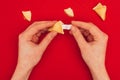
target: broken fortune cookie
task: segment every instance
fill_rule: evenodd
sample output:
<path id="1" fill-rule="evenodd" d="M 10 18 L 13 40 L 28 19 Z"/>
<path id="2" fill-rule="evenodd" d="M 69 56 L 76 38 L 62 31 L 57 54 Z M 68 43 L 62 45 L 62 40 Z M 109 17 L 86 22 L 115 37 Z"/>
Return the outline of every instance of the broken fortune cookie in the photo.
<path id="1" fill-rule="evenodd" d="M 55 23 L 53 27 L 49 28 L 48 31 L 55 31 L 59 33 L 64 34 L 64 32 L 62 26 L 64 23 L 61 21 L 59 21 Z"/>
<path id="2" fill-rule="evenodd" d="M 106 6 L 101 4 L 102 3 L 98 3 L 93 9 L 101 18 L 103 21 L 106 19 L 106 15 L 107 7 Z"/>

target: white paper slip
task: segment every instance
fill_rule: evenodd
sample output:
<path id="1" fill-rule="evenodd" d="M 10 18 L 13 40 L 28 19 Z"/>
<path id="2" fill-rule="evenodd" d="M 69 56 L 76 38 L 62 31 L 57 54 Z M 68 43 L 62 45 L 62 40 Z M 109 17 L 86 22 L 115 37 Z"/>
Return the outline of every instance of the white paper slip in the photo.
<path id="1" fill-rule="evenodd" d="M 63 24 L 62 27 L 64 30 L 70 30 L 72 25 L 70 24 Z"/>

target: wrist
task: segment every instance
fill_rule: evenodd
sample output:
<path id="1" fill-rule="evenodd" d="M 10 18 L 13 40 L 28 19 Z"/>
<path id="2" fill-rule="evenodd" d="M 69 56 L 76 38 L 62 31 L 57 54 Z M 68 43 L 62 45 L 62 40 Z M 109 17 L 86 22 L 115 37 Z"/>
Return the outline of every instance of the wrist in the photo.
<path id="1" fill-rule="evenodd" d="M 17 64 L 15 71 L 11 79 L 12 80 L 28 80 L 30 74 L 32 70 L 32 67 L 31 69 L 26 67 L 25 65 Z"/>
<path id="2" fill-rule="evenodd" d="M 110 80 L 106 69 L 105 65 L 98 65 L 100 66 L 91 67 L 90 69 L 93 79 L 94 80 Z"/>

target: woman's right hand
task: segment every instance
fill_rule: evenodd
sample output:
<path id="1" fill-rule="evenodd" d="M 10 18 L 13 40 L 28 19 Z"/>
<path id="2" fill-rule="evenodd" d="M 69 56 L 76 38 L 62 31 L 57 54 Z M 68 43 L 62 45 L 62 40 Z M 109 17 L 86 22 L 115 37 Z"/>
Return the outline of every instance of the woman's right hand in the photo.
<path id="1" fill-rule="evenodd" d="M 78 44 L 79 48 L 80 48 L 82 57 L 85 62 L 88 66 L 92 74 L 93 78 L 93 80 L 109 80 L 109 78 L 105 68 L 105 58 L 106 50 L 108 39 L 108 35 L 103 32 L 95 25 L 94 24 L 80 21 L 72 21 L 72 25 L 73 25 L 71 29 L 71 33 L 74 37 Z M 86 35 L 84 32 L 81 32 L 81 29 L 88 32 L 87 33 Z M 90 42 L 87 41 L 91 40 L 90 41 Z M 86 36 L 86 40 L 85 38 Z"/>

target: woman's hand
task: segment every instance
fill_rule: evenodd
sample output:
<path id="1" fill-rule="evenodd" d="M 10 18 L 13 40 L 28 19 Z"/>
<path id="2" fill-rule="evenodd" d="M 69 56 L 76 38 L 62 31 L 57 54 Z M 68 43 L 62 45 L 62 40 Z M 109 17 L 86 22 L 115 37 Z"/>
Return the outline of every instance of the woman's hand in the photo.
<path id="1" fill-rule="evenodd" d="M 109 78 L 106 71 L 105 66 L 105 60 L 106 48 L 108 40 L 108 35 L 103 32 L 95 25 L 91 23 L 88 23 L 80 21 L 72 21 L 72 26 L 73 24 L 71 31 L 71 33 L 74 37 L 77 42 L 79 47 L 81 51 L 81 54 L 83 59 L 90 69 L 91 72 L 94 80 L 109 80 Z"/>
<path id="2" fill-rule="evenodd" d="M 12 78 L 12 80 L 27 80 L 31 71 L 37 64 L 40 60 L 44 52 L 49 44 L 52 40 L 57 34 L 56 32 L 49 32 L 44 39 L 40 42 L 39 43 L 39 38 L 42 34 L 43 33 L 50 27 L 52 27 L 55 23 L 55 21 L 38 21 L 40 22 L 35 22 L 31 25 L 23 32 L 19 35 L 19 48 L 18 61 L 16 69 L 14 74 Z"/>

